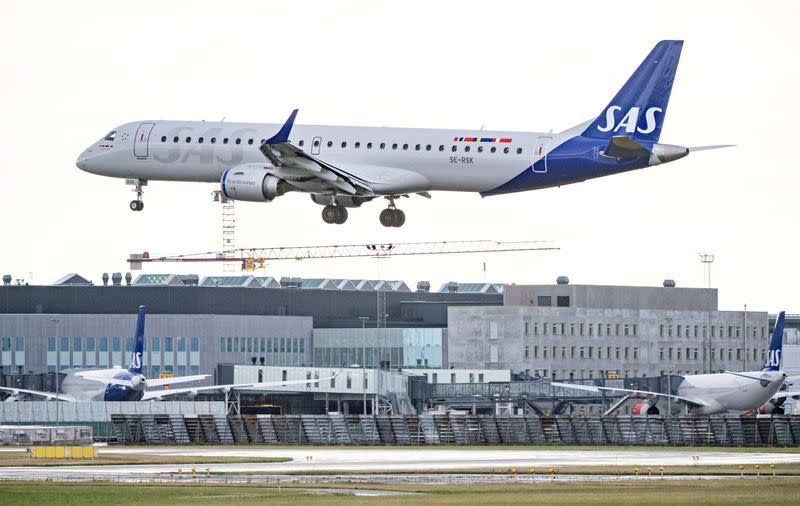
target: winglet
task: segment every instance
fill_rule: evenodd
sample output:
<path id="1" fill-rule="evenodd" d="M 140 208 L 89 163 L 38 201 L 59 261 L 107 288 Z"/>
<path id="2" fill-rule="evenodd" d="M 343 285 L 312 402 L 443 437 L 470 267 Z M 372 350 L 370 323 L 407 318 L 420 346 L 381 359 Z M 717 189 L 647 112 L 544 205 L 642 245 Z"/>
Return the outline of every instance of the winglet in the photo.
<path id="1" fill-rule="evenodd" d="M 284 143 L 288 141 L 289 135 L 291 131 L 297 114 L 299 109 L 295 109 L 281 128 L 275 135 L 265 141 L 265 144 L 275 144 Z"/>

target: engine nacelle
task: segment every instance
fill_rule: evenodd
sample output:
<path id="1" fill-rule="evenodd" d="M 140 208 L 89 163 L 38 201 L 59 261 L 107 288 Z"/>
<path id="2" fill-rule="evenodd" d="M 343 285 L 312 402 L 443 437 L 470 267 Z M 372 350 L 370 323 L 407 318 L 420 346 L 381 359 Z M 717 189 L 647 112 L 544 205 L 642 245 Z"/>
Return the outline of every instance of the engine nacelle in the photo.
<path id="1" fill-rule="evenodd" d="M 263 164 L 245 164 L 226 170 L 221 179 L 221 188 L 225 197 L 235 200 L 257 202 L 271 201 L 276 197 L 294 189 L 289 183 L 266 172 Z"/>
<path id="2" fill-rule="evenodd" d="M 759 408 L 758 414 L 771 415 L 781 415 L 785 414 L 785 410 L 783 405 L 786 399 L 785 397 L 768 401 Z"/>
<path id="3" fill-rule="evenodd" d="M 655 406 L 646 401 L 635 404 L 632 408 L 631 413 L 632 416 L 656 416 L 660 414 L 659 409 Z"/>
<path id="4" fill-rule="evenodd" d="M 327 205 L 331 204 L 335 201 L 337 205 L 351 208 L 360 207 L 365 202 L 371 201 L 373 197 L 342 196 L 336 196 L 317 194 L 310 194 L 311 198 L 314 203 L 321 205 Z"/>

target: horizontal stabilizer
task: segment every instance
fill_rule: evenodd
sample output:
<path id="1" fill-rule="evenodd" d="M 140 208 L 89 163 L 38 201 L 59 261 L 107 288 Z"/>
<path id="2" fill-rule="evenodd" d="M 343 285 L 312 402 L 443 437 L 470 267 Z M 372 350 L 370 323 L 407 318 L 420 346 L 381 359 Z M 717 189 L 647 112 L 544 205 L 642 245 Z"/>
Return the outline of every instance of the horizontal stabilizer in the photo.
<path id="1" fill-rule="evenodd" d="M 630 137 L 626 136 L 613 136 L 604 151 L 604 155 L 615 158 L 635 158 L 649 156 L 651 151 Z"/>
<path id="2" fill-rule="evenodd" d="M 702 146 L 690 147 L 688 148 L 690 152 L 718 149 L 730 147 L 735 147 L 736 145 L 727 144 L 725 145 L 714 145 Z"/>

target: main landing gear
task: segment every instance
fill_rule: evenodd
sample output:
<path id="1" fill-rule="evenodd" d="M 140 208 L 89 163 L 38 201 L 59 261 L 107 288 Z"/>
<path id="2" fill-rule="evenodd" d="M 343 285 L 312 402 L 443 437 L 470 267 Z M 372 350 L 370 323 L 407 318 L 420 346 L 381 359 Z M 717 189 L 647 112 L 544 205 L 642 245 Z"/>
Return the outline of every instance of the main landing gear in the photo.
<path id="1" fill-rule="evenodd" d="M 324 207 L 322 211 L 322 217 L 324 222 L 330 224 L 341 224 L 345 223 L 348 217 L 348 212 L 346 208 L 342 206 L 338 205 L 331 205 L 329 204 Z"/>
<path id="2" fill-rule="evenodd" d="M 390 202 L 388 208 L 380 212 L 379 219 L 381 224 L 386 227 L 401 227 L 405 222 L 405 215 L 403 211 L 395 207 L 394 198 L 390 197 L 386 197 Z"/>
<path id="3" fill-rule="evenodd" d="M 144 206 L 142 199 L 143 191 L 143 187 L 147 184 L 146 180 L 137 179 L 134 184 L 134 188 L 132 191 L 136 192 L 137 198 L 131 201 L 129 205 L 130 209 L 137 212 L 143 210 Z"/>

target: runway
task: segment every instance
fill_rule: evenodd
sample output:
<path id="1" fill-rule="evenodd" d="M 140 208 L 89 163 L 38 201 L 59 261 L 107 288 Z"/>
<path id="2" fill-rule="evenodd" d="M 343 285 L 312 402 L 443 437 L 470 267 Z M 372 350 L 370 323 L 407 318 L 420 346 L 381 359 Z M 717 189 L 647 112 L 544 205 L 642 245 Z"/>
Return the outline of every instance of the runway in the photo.
<path id="1" fill-rule="evenodd" d="M 677 466 L 744 465 L 752 469 L 753 465 L 800 463 L 800 452 L 791 453 L 648 450 L 631 451 L 599 450 L 521 450 L 434 448 L 164 448 L 120 448 L 100 448 L 100 455 L 150 455 L 155 462 L 161 457 L 172 456 L 270 458 L 292 458 L 289 462 L 190 464 L 76 465 L 45 467 L 4 467 L 0 473 L 0 479 L 31 480 L 45 479 L 69 481 L 87 479 L 104 479 L 115 480 L 138 479 L 146 480 L 171 479 L 180 466 L 186 474 L 194 466 L 202 475 L 207 467 L 212 472 L 244 477 L 250 474 L 267 475 L 278 475 L 282 473 L 310 473 L 327 472 L 335 474 L 353 471 L 381 473 L 396 473 L 466 471 L 472 469 L 495 470 L 506 475 L 511 468 L 518 468 L 520 473 L 529 473 L 531 468 L 536 468 L 540 476 L 552 468 L 562 469 L 578 466 L 617 466 L 638 467 Z"/>

